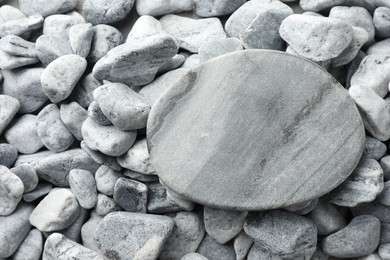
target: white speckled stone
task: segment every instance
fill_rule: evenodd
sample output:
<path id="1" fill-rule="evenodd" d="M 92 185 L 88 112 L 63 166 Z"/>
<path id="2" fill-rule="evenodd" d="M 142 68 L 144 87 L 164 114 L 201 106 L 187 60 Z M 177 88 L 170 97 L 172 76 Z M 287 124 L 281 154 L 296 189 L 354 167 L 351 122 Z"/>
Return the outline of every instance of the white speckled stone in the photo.
<path id="1" fill-rule="evenodd" d="M 69 40 L 69 33 L 70 29 L 73 25 L 80 24 L 85 24 L 85 21 L 83 17 L 81 21 L 80 21 L 79 17 L 75 16 L 60 14 L 54 14 L 56 15 L 51 15 L 46 18 L 44 22 L 43 29 L 43 34 L 46 35 L 54 36 L 65 40 Z"/>
<path id="2" fill-rule="evenodd" d="M 200 49 L 199 47 L 199 52 L 200 62 L 205 62 L 211 59 L 222 55 L 228 53 L 236 51 L 243 50 L 243 47 L 241 43 L 238 39 L 234 38 L 228 38 L 224 39 L 212 39 L 208 41 L 201 45 Z"/>
<path id="3" fill-rule="evenodd" d="M 36 45 L 35 47 L 37 55 L 40 61 L 46 66 L 52 62 L 54 60 L 62 56 L 70 54 L 74 54 L 73 53 L 70 43 L 67 39 L 63 39 L 56 36 L 50 35 L 41 35 L 36 41 Z"/>
<path id="4" fill-rule="evenodd" d="M 153 35 L 158 34 L 163 32 L 161 23 L 155 18 L 153 16 L 147 15 L 142 15 L 136 20 L 127 37 L 126 42 L 129 42 L 135 39 L 138 39 L 147 37 Z"/>
<path id="5" fill-rule="evenodd" d="M 97 203 L 95 209 L 96 213 L 100 216 L 105 216 L 109 214 L 110 213 L 118 211 L 123 211 L 123 210 L 113 199 L 113 198 L 100 193 L 99 192 Z"/>
<path id="6" fill-rule="evenodd" d="M 390 55 L 390 47 L 389 42 L 390 44 L 390 39 L 383 39 L 385 40 L 378 41 L 368 47 L 366 52 L 367 52 L 368 55 L 375 54 Z"/>
<path id="7" fill-rule="evenodd" d="M 0 46 L 1 50 L 2 50 L 10 55 L 20 56 L 25 57 L 36 58 L 37 56 L 35 49 L 35 43 L 33 42 L 27 41 L 20 37 L 15 35 L 9 35 L 0 39 Z"/>
<path id="8" fill-rule="evenodd" d="M 114 194 L 114 190 L 115 184 L 118 180 L 120 178 L 123 176 L 121 172 L 113 170 L 106 166 L 102 165 L 98 169 L 95 174 L 96 183 L 98 191 L 106 195 L 111 196 Z"/>

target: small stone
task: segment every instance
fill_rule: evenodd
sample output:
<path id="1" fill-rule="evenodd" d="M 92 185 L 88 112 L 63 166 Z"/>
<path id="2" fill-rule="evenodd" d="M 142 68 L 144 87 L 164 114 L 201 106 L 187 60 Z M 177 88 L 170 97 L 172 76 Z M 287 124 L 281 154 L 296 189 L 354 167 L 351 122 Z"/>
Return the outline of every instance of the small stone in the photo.
<path id="1" fill-rule="evenodd" d="M 95 162 L 99 164 L 104 165 L 116 171 L 118 171 L 122 170 L 122 168 L 117 161 L 117 157 L 114 157 L 106 155 L 98 151 L 91 150 L 85 143 L 84 141 L 81 141 L 80 146 Z"/>
<path id="2" fill-rule="evenodd" d="M 217 242 L 221 244 L 225 244 L 241 232 L 242 229 L 245 222 L 245 219 L 248 213 L 247 211 L 230 211 L 219 209 L 217 209 L 205 206 L 204 209 L 204 217 L 205 229 L 209 236 L 213 238 Z"/>
<path id="3" fill-rule="evenodd" d="M 379 243 L 380 235 L 380 221 L 376 217 L 369 215 L 363 215 L 354 218 L 346 227 L 324 238 L 322 242 L 322 247 L 325 253 L 331 256 L 343 258 L 351 258 L 364 256 L 374 252 Z"/>
<path id="4" fill-rule="evenodd" d="M 388 155 L 384 156 L 380 161 L 380 164 L 383 170 L 385 180 L 390 180 L 390 155 Z"/>
<path id="5" fill-rule="evenodd" d="M 11 121 L 18 111 L 20 107 L 20 105 L 19 101 L 15 98 L 11 96 L 5 95 L 0 95 L 0 112 L 1 110 L 0 119 L 0 135 L 1 135 L 3 131 L 8 125 Z"/>
<path id="6" fill-rule="evenodd" d="M 95 89 L 102 85 L 102 82 L 93 77 L 92 73 L 89 73 L 79 81 L 79 82 L 75 87 L 70 97 L 68 98 L 72 101 L 74 101 L 84 108 L 88 108 L 91 103 L 93 100 L 93 93 L 94 89 Z"/>
<path id="7" fill-rule="evenodd" d="M 97 203 L 95 208 L 96 212 L 99 216 L 105 216 L 109 214 L 110 213 L 118 211 L 122 211 L 122 209 L 113 199 L 113 198 L 107 196 L 99 193 Z"/>
<path id="8" fill-rule="evenodd" d="M 378 41 L 369 46 L 366 51 L 367 55 L 377 54 L 384 55 L 390 55 L 390 49 L 389 45 L 390 39 L 383 39 L 385 40 Z"/>
<path id="9" fill-rule="evenodd" d="M 102 193 L 109 196 L 113 196 L 114 192 L 114 189 L 115 185 L 119 178 L 123 177 L 122 176 L 121 172 L 117 171 L 114 170 L 106 166 L 103 165 L 99 167 L 100 168 L 96 171 L 95 175 L 97 190 Z"/>
<path id="10" fill-rule="evenodd" d="M 123 36 L 119 30 L 112 26 L 100 24 L 93 27 L 93 37 L 90 52 L 87 58 L 88 62 L 95 63 L 109 52 L 110 50 L 119 45 L 123 42 Z"/>
<path id="11" fill-rule="evenodd" d="M 42 234 L 39 230 L 35 229 L 32 229 L 27 235 L 18 248 L 14 254 L 12 259 L 17 260 L 27 260 L 25 259 L 31 260 L 40 259 L 41 254 L 43 249 L 43 241 Z"/>
<path id="12" fill-rule="evenodd" d="M 24 164 L 10 169 L 14 174 L 20 178 L 24 186 L 24 193 L 25 193 L 29 192 L 35 189 L 38 184 L 39 180 L 38 176 L 36 172 L 32 166 L 28 164 Z"/>
<path id="13" fill-rule="evenodd" d="M 193 212 L 180 212 L 176 213 L 167 214 L 167 216 L 171 217 L 175 224 L 175 225 L 171 234 L 166 241 L 158 258 L 162 260 L 169 259 L 182 259 L 183 256 L 189 253 L 194 252 L 198 247 L 203 238 L 205 231 L 204 226 L 202 220 L 199 215 Z"/>
<path id="14" fill-rule="evenodd" d="M 40 181 L 34 190 L 26 193 L 23 196 L 23 200 L 27 202 L 31 202 L 36 200 L 44 196 L 50 192 L 52 190 L 53 186 L 51 183 L 48 183 Z"/>
<path id="15" fill-rule="evenodd" d="M 59 14 L 54 14 L 56 15 L 51 15 L 45 19 L 43 29 L 43 34 L 45 35 L 54 36 L 61 39 L 68 40 L 69 40 L 69 33 L 70 29 L 73 25 L 80 24 L 80 23 L 84 24 L 85 22 L 84 18 L 83 17 L 81 22 L 78 17 L 75 16 Z"/>
<path id="16" fill-rule="evenodd" d="M 107 155 L 112 156 L 119 156 L 127 152 L 134 143 L 137 135 L 136 131 L 123 131 L 118 129 L 114 126 L 102 126 L 96 123 L 91 118 L 87 118 L 84 122 L 82 126 L 82 134 L 85 142 L 89 148 L 93 150 L 97 150 Z"/>
<path id="17" fill-rule="evenodd" d="M 130 170 L 144 174 L 156 174 L 154 169 L 150 162 L 150 158 L 146 138 L 144 138 L 136 141 L 132 147 L 122 156 L 118 157 L 118 161 L 121 166 Z"/>
<path id="18" fill-rule="evenodd" d="M 189 253 L 185 255 L 179 260 L 207 260 L 209 259 L 205 257 L 200 254 L 196 253 Z"/>
<path id="19" fill-rule="evenodd" d="M 386 38 L 390 37 L 390 8 L 386 7 L 380 7 L 376 8 L 374 13 L 373 16 L 373 22 L 375 29 L 375 36 L 379 38 Z"/>
<path id="20" fill-rule="evenodd" d="M 171 218 L 164 216 L 145 214 L 141 213 L 115 212 L 106 216 L 99 224 L 95 234 L 95 241 L 106 257 L 120 259 L 156 259 L 158 256 L 165 242 L 171 233 L 174 227 L 174 223 Z"/>
<path id="21" fill-rule="evenodd" d="M 0 165 L 7 166 L 5 167 L 10 168 L 13 164 L 17 158 L 18 154 L 18 152 L 16 148 L 9 144 L 5 143 L 0 143 Z"/>
<path id="22" fill-rule="evenodd" d="M 388 244 L 381 244 L 379 247 L 378 252 L 381 260 L 382 259 L 390 259 L 390 243 L 386 243 Z"/>
<path id="23" fill-rule="evenodd" d="M 49 16 L 49 15 L 61 13 L 65 13 L 72 10 L 77 6 L 78 2 L 78 0 L 72 0 L 66 1 L 54 0 L 56 1 L 50 0 L 20 0 L 19 3 L 19 7 L 22 12 L 27 15 L 30 15 L 38 13 L 45 17 Z"/>
<path id="24" fill-rule="evenodd" d="M 69 28 L 69 42 L 72 49 L 73 53 L 85 58 L 87 57 L 90 51 L 93 37 L 93 32 L 92 25 L 88 23 L 86 24 L 77 24 Z"/>
<path id="25" fill-rule="evenodd" d="M 92 119 L 97 123 L 104 126 L 112 125 L 111 121 L 105 116 L 100 107 L 96 101 L 92 101 L 88 108 L 88 116 Z"/>
<path id="26" fill-rule="evenodd" d="M 241 5 L 245 4 L 246 0 L 234 0 L 228 1 L 220 0 L 214 1 L 216 0 L 195 0 L 194 2 L 195 8 L 195 12 L 198 16 L 202 17 L 206 17 L 221 16 L 228 15 L 232 13 L 238 9 Z"/>
<path id="27" fill-rule="evenodd" d="M 235 237 L 234 242 L 234 247 L 237 258 L 237 260 L 244 260 L 247 255 L 253 244 L 253 240 L 243 231 L 242 231 Z"/>
<path id="28" fill-rule="evenodd" d="M 69 184 L 71 189 L 73 193 L 77 199 L 81 207 L 87 209 L 91 209 L 96 205 L 97 201 L 97 194 L 96 183 L 93 175 L 89 171 L 77 169 L 74 169 L 69 172 Z"/>
<path id="29" fill-rule="evenodd" d="M 364 147 L 363 155 L 364 157 L 373 159 L 379 161 L 385 154 L 387 150 L 387 148 L 385 144 L 372 137 L 368 136 L 366 136 L 365 149 Z"/>
<path id="30" fill-rule="evenodd" d="M 135 212 L 146 213 L 147 201 L 148 193 L 148 189 L 146 185 L 140 182 L 125 178 L 119 178 L 115 185 L 113 197 L 115 202 L 119 205 L 125 210 L 129 212 Z"/>
<path id="31" fill-rule="evenodd" d="M 36 58 L 37 56 L 35 49 L 35 44 L 36 43 L 27 41 L 20 37 L 15 35 L 9 35 L 0 39 L 0 46 L 1 50 L 2 50 L 10 55 L 20 56 L 25 57 Z"/>
<path id="32" fill-rule="evenodd" d="M 191 11 L 193 6 L 193 1 L 191 0 L 172 0 L 168 2 L 160 0 L 157 1 L 153 0 L 138 0 L 136 3 L 136 7 L 138 15 L 143 15 L 158 16 L 166 14 L 177 13 L 188 11 Z"/>
<path id="33" fill-rule="evenodd" d="M 36 52 L 39 59 L 42 63 L 46 66 L 56 59 L 62 56 L 66 55 L 73 54 L 73 52 L 70 44 L 68 40 L 60 38 L 56 36 L 50 35 L 41 35 L 36 41 Z"/>
<path id="34" fill-rule="evenodd" d="M 14 35 L 21 36 L 33 30 L 38 29 L 42 27 L 43 20 L 44 20 L 42 16 L 38 14 L 35 14 L 24 18 L 16 19 L 7 21 L 1 24 L 0 25 L 0 37 L 2 38 L 9 35 Z"/>
<path id="35" fill-rule="evenodd" d="M 249 213 L 244 228 L 245 232 L 257 243 L 262 247 L 268 249 L 271 253 L 284 258 L 294 258 L 298 257 L 309 256 L 313 254 L 315 250 L 317 242 L 317 228 L 314 222 L 307 218 L 284 211 L 279 210 L 275 210 L 264 213 L 260 212 Z"/>
<path id="36" fill-rule="evenodd" d="M 80 208 L 76 198 L 75 197 L 72 192 L 67 189 L 61 188 L 53 189 L 35 208 L 30 217 L 30 223 L 41 231 L 44 232 L 57 231 L 65 228 L 71 225 L 78 217 L 80 213 Z"/>
<path id="37" fill-rule="evenodd" d="M 213 58 L 232 52 L 240 50 L 243 50 L 243 47 L 238 39 L 234 38 L 227 38 L 225 39 L 212 39 L 208 41 L 201 45 L 199 49 L 200 60 L 202 63 L 207 61 Z"/>
<path id="38" fill-rule="evenodd" d="M 80 141 L 83 140 L 82 134 L 81 132 L 82 124 L 88 116 L 88 112 L 81 106 L 77 103 L 76 102 L 72 102 L 68 104 L 61 104 L 60 109 L 60 118 L 63 123 L 76 139 Z"/>
<path id="39" fill-rule="evenodd" d="M 100 24 L 113 23 L 121 20 L 125 18 L 132 8 L 135 0 L 122 0 L 118 1 L 112 0 L 86 0 L 83 4 L 82 13 L 85 18 L 87 22 L 94 24 L 92 25 Z"/>
<path id="40" fill-rule="evenodd" d="M 0 216 L 6 216 L 11 214 L 16 208 L 18 204 L 22 197 L 24 190 L 24 186 L 22 182 L 19 177 L 9 170 L 7 167 L 0 165 Z"/>
<path id="41" fill-rule="evenodd" d="M 96 243 L 94 240 L 94 235 L 98 225 L 103 218 L 104 217 L 97 215 L 93 210 L 90 217 L 87 222 L 85 222 L 81 229 L 82 244 L 86 247 L 100 253 L 101 252 Z"/>
<path id="42" fill-rule="evenodd" d="M 352 1 L 352 2 L 348 0 L 336 0 L 338 1 L 332 0 L 301 0 L 300 3 L 301 8 L 305 11 L 309 11 L 318 12 L 327 9 L 329 9 L 337 5 L 348 6 L 361 6 L 366 8 L 367 10 L 372 11 L 376 8 L 374 1 Z"/>
<path id="43" fill-rule="evenodd" d="M 305 201 L 301 203 L 291 205 L 285 208 L 284 209 L 299 215 L 305 215 L 307 214 L 315 208 L 318 202 L 318 199 L 312 199 L 314 200 Z"/>
<path id="44" fill-rule="evenodd" d="M 223 245 L 218 243 L 212 238 L 208 235 L 206 234 L 203 238 L 203 239 L 196 252 L 211 260 L 235 260 L 236 258 L 235 252 L 233 246 L 231 242 L 224 244 Z"/>

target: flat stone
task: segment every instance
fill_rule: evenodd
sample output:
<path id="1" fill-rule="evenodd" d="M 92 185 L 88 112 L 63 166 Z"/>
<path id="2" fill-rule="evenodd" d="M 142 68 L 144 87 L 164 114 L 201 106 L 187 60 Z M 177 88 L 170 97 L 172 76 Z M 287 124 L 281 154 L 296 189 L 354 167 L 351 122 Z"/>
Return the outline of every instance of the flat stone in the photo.
<path id="1" fill-rule="evenodd" d="M 33 191 L 28 192 L 23 195 L 23 200 L 27 202 L 31 202 L 36 200 L 44 196 L 50 192 L 52 190 L 53 186 L 51 183 L 40 181 Z"/>
<path id="2" fill-rule="evenodd" d="M 345 6 L 360 6 L 364 7 L 370 11 L 375 11 L 373 10 L 377 7 L 376 6 L 373 1 L 366 0 L 358 1 L 340 0 L 304 0 L 300 1 L 300 3 L 301 8 L 305 11 L 312 11 L 317 12 L 331 8 L 338 5 Z"/>
<path id="3" fill-rule="evenodd" d="M 5 143 L 0 143 L 0 165 L 7 166 L 5 167 L 10 168 L 13 164 L 17 158 L 18 154 L 18 152 L 16 148 L 9 144 Z"/>
<path id="4" fill-rule="evenodd" d="M 73 53 L 85 58 L 87 57 L 90 51 L 93 37 L 93 32 L 92 25 L 89 23 L 85 24 L 77 24 L 69 28 L 69 42 L 71 46 Z"/>
<path id="5" fill-rule="evenodd" d="M 253 244 L 253 239 L 251 238 L 242 230 L 234 239 L 234 248 L 237 258 L 237 260 L 244 260 L 251 248 Z"/>
<path id="6" fill-rule="evenodd" d="M 369 158 L 379 161 L 385 154 L 387 150 L 387 145 L 382 142 L 372 137 L 368 136 L 366 136 L 366 138 L 365 147 L 363 152 L 363 156 Z"/>
<path id="7" fill-rule="evenodd" d="M 176 69 L 180 67 L 184 62 L 185 60 L 185 56 L 180 54 L 177 54 L 171 58 L 167 61 L 161 66 L 160 67 L 158 71 L 158 74 L 162 74 Z"/>
<path id="8" fill-rule="evenodd" d="M 106 256 L 111 259 L 156 259 L 158 256 L 166 240 L 172 232 L 174 225 L 174 223 L 172 219 L 166 216 L 152 215 L 139 213 L 119 212 L 115 212 L 106 216 L 99 224 L 95 234 L 95 240 L 98 246 Z"/>
<path id="9" fill-rule="evenodd" d="M 18 204 L 22 197 L 24 190 L 24 186 L 22 182 L 19 177 L 12 172 L 6 167 L 0 164 L 0 216 L 6 216 L 11 214 L 16 208 Z"/>
<path id="10" fill-rule="evenodd" d="M 94 177 L 91 172 L 84 170 L 74 169 L 69 172 L 69 184 L 71 189 L 73 193 L 77 199 L 81 207 L 87 209 L 91 209 L 96 205 L 97 201 L 97 195 L 96 182 Z"/>
<path id="11" fill-rule="evenodd" d="M 53 0 L 20 0 L 19 3 L 19 7 L 22 12 L 27 15 L 30 15 L 38 13 L 42 15 L 44 17 L 54 14 L 63 13 L 70 11 L 76 7 L 78 3 L 78 0 L 63 1 L 59 0 L 51 1 Z"/>
<path id="12" fill-rule="evenodd" d="M 196 14 L 201 17 L 208 17 L 219 16 L 228 15 L 232 13 L 238 9 L 241 5 L 245 4 L 246 0 L 234 0 L 230 1 L 218 0 L 217 1 L 213 0 L 194 0 L 194 5 L 195 5 L 194 9 Z"/>
<path id="13" fill-rule="evenodd" d="M 111 49 L 119 45 L 123 42 L 123 35 L 119 30 L 112 26 L 103 24 L 100 24 L 93 27 L 93 35 L 91 47 L 90 52 L 87 58 L 89 62 L 95 63 L 101 58 L 107 54 Z"/>
<path id="14" fill-rule="evenodd" d="M 20 37 L 15 35 L 9 35 L 0 39 L 1 49 L 2 50 L 10 55 L 20 56 L 25 57 L 36 58 L 37 56 L 35 49 L 35 44 L 36 43 L 27 41 Z"/>
<path id="15" fill-rule="evenodd" d="M 156 174 L 156 173 L 153 167 L 150 163 L 150 158 L 146 138 L 144 138 L 136 141 L 132 147 L 122 156 L 118 157 L 118 161 L 121 166 L 127 169 L 144 174 Z"/>
<path id="16" fill-rule="evenodd" d="M 36 52 L 39 59 L 46 66 L 59 57 L 73 53 L 71 46 L 68 40 L 60 38 L 56 36 L 50 35 L 41 35 L 36 41 Z"/>
<path id="17" fill-rule="evenodd" d="M 168 2 L 161 0 L 138 0 L 136 3 L 136 7 L 138 15 L 143 15 L 158 16 L 166 14 L 178 13 L 186 11 L 191 11 L 193 7 L 193 1 L 191 0 L 172 0 Z"/>
<path id="18" fill-rule="evenodd" d="M 77 140 L 81 141 L 83 138 L 81 132 L 82 124 L 88 116 L 88 112 L 81 106 L 77 103 L 76 102 L 72 102 L 68 104 L 61 104 L 60 109 L 60 118 L 61 120 L 67 128 Z"/>
<path id="19" fill-rule="evenodd" d="M 123 211 L 123 210 L 113 199 L 113 198 L 100 193 L 99 192 L 97 203 L 95 208 L 96 212 L 99 216 L 105 216 L 109 214 L 110 213 L 118 211 Z"/>
<path id="20" fill-rule="evenodd" d="M 24 193 L 25 193 L 29 192 L 35 189 L 38 184 L 39 180 L 38 176 L 36 172 L 32 166 L 27 164 L 24 164 L 10 169 L 14 174 L 20 178 L 24 186 Z"/>
<path id="21" fill-rule="evenodd" d="M 91 150 L 85 143 L 86 142 L 82 141 L 80 143 L 80 147 L 98 164 L 106 166 L 114 170 L 118 171 L 122 170 L 122 168 L 117 161 L 117 157 L 109 156 L 102 153 L 98 151 Z"/>
<path id="22" fill-rule="evenodd" d="M 360 159 L 364 146 L 365 135 L 360 117 L 352 100 L 344 89 L 320 68 L 299 58 L 279 52 L 252 50 L 228 54 L 202 65 L 183 77 L 163 95 L 153 107 L 148 119 L 147 136 L 151 163 L 166 186 L 178 194 L 189 200 L 213 207 L 237 210 L 260 210 L 283 207 L 320 197 L 336 187 L 348 177 Z M 307 81 L 306 73 L 302 74 L 302 69 L 317 79 Z M 299 86 L 289 87 L 292 82 L 300 82 Z M 248 127 L 243 135 L 242 127 Z M 237 164 L 237 153 L 241 158 Z M 276 76 L 274 67 L 279 68 Z M 200 149 L 186 149 L 193 146 Z M 235 109 L 239 103 L 241 109 Z M 285 76 L 279 78 L 280 72 Z M 246 100 L 249 95 L 252 101 Z M 311 165 L 322 165 L 319 168 Z M 196 118 L 202 118 L 200 123 Z M 247 67 L 249 61 L 252 65 Z M 344 158 L 341 162 L 339 156 Z"/>
<path id="23" fill-rule="evenodd" d="M 19 101 L 15 98 L 11 96 L 5 95 L 0 95 L 0 109 L 2 112 L 0 116 L 0 135 L 1 135 L 3 131 L 8 125 L 11 121 L 18 111 L 20 107 L 20 105 Z"/>
<path id="24" fill-rule="evenodd" d="M 88 109 L 88 116 L 96 122 L 97 124 L 105 126 L 112 125 L 111 121 L 105 116 L 101 109 L 99 105 L 96 101 L 92 101 L 89 106 Z"/>
<path id="25" fill-rule="evenodd" d="M 112 0 L 86 0 L 83 4 L 82 13 L 85 18 L 87 22 L 94 24 L 94 25 L 99 24 L 113 23 L 121 20 L 125 18 L 132 8 L 135 0 L 122 0 L 118 1 Z"/>
<path id="26" fill-rule="evenodd" d="M 224 244 L 223 245 L 218 243 L 212 238 L 208 235 L 206 234 L 203 238 L 203 239 L 196 252 L 203 256 L 207 259 L 218 260 L 235 260 L 236 258 L 235 252 L 233 246 L 231 242 Z"/>
<path id="27" fill-rule="evenodd" d="M 375 35 L 379 38 L 386 38 L 390 37 L 390 28 L 389 30 L 390 24 L 390 8 L 386 7 L 379 7 L 375 9 L 373 16 L 373 22 L 375 29 Z"/>
<path id="28" fill-rule="evenodd" d="M 382 204 L 388 206 L 390 206 L 390 182 L 388 181 L 387 180 L 384 184 L 384 187 L 382 192 L 381 192 L 377 198 L 377 201 Z"/>
<path id="29" fill-rule="evenodd" d="M 0 69 L 5 70 L 10 70 L 27 66 L 27 65 L 31 65 L 39 62 L 39 59 L 35 57 L 33 58 L 28 57 L 18 56 L 11 55 L 1 50 L 0 51 Z"/>
<path id="30" fill-rule="evenodd" d="M 225 39 L 212 39 L 204 43 L 199 49 L 200 60 L 202 63 L 207 61 L 211 59 L 222 55 L 228 53 L 240 50 L 243 50 L 243 47 L 239 39 L 233 38 L 227 38 Z"/>
<path id="31" fill-rule="evenodd" d="M 14 260 L 24 260 L 29 259 L 31 260 L 36 259 L 40 259 L 43 249 L 43 241 L 42 234 L 39 230 L 35 229 L 32 229 L 27 235 L 18 248 L 14 254 L 13 257 Z"/>
<path id="32" fill-rule="evenodd" d="M 115 202 L 119 205 L 125 210 L 129 212 L 135 212 L 146 213 L 147 201 L 148 193 L 148 189 L 146 185 L 140 182 L 126 178 L 120 177 L 115 184 L 114 189 L 113 197 Z"/>

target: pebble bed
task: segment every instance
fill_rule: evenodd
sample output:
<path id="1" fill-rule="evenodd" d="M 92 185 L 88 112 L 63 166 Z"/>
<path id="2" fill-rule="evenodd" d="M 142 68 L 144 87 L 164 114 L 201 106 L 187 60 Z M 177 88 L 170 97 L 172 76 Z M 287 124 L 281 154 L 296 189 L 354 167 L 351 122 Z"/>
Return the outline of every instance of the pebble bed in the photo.
<path id="1" fill-rule="evenodd" d="M 18 8 L 1 1 L 0 18 L 0 259 L 162 259 L 200 260 L 315 259 L 390 259 L 390 156 L 387 152 L 390 131 L 390 0 L 249 0 L 18 0 Z M 266 49 L 280 51 L 310 60 L 329 72 L 343 87 L 359 111 L 365 131 L 362 137 L 362 155 L 356 167 L 340 185 L 323 196 L 281 208 L 257 211 L 235 210 L 205 206 L 182 197 L 161 182 L 151 159 L 146 126 L 155 105 L 168 89 L 199 65 L 221 55 L 250 49 Z M 129 32 L 123 33 L 122 25 L 133 24 Z"/>

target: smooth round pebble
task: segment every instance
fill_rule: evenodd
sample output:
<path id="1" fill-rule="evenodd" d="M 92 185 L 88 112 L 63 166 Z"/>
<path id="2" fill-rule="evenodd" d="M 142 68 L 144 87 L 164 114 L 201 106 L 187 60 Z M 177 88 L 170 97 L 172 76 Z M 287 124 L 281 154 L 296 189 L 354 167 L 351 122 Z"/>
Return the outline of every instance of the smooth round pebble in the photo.
<path id="1" fill-rule="evenodd" d="M 96 171 L 95 175 L 97 190 L 102 193 L 109 196 L 113 196 L 114 192 L 115 185 L 119 178 L 123 176 L 120 171 L 116 171 L 106 166 L 103 165 L 99 167 L 100 168 Z"/>

